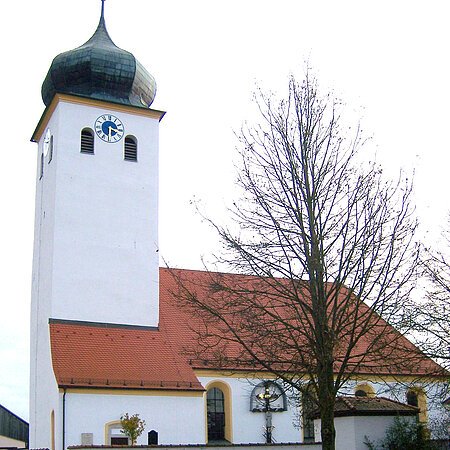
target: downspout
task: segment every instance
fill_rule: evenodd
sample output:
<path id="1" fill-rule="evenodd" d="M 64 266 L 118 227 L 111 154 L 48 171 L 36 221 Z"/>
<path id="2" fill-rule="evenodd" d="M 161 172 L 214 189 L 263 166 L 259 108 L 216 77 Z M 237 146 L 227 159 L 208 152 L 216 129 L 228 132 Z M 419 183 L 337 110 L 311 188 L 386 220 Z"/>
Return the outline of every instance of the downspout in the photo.
<path id="1" fill-rule="evenodd" d="M 65 450 L 65 433 L 66 405 L 66 388 L 63 389 L 63 393 L 62 418 L 62 450 Z"/>

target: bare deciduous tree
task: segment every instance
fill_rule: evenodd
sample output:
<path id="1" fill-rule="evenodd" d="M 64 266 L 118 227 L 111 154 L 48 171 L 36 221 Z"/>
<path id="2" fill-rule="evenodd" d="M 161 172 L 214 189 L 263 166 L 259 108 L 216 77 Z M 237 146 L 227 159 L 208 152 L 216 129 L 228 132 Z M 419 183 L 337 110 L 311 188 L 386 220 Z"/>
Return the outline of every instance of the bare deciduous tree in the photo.
<path id="1" fill-rule="evenodd" d="M 437 251 L 429 249 L 424 253 L 424 261 L 422 262 L 425 276 L 429 283 L 425 302 L 419 305 L 415 304 L 413 312 L 413 330 L 419 333 L 420 338 L 418 339 L 421 349 L 429 356 L 440 361 L 445 367 L 450 368 L 450 262 L 448 258 L 450 246 L 450 231 L 445 231 L 442 236 L 443 238 L 443 245 L 441 250 Z"/>
<path id="2" fill-rule="evenodd" d="M 211 222 L 219 234 L 225 251 L 218 259 L 234 272 L 245 275 L 238 277 L 211 272 L 208 285 L 198 290 L 178 275 L 180 291 L 177 295 L 185 308 L 191 308 L 204 322 L 198 331 L 199 342 L 210 361 L 216 361 L 217 367 L 254 367 L 267 370 L 293 389 L 301 392 L 311 388 L 320 411 L 322 427 L 321 434 L 323 449 L 334 449 L 335 433 L 333 416 L 336 394 L 354 373 L 400 373 L 405 367 L 406 340 L 387 323 L 402 318 L 402 301 L 408 297 L 415 275 L 418 251 L 415 241 L 416 221 L 411 203 L 412 184 L 402 176 L 397 182 L 385 181 L 377 164 L 358 160 L 358 152 L 364 143 L 360 131 L 344 128 L 340 113 L 343 105 L 331 95 L 320 97 L 315 79 L 308 73 L 301 84 L 291 77 L 287 97 L 281 101 L 260 91 L 254 96 L 262 119 L 258 125 L 245 127 L 239 137 L 242 166 L 237 178 L 244 195 L 230 210 L 233 220 L 231 229 Z M 200 294 L 203 289 L 208 289 L 208 296 Z"/>

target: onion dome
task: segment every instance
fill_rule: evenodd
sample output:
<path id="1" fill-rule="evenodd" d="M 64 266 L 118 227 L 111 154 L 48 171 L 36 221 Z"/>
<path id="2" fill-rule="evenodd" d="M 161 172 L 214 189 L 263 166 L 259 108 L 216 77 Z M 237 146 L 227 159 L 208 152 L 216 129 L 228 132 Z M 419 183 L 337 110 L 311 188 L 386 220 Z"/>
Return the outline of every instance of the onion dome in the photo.
<path id="1" fill-rule="evenodd" d="M 44 81 L 42 87 L 42 98 L 47 107 L 56 93 L 64 93 L 141 107 L 150 107 L 156 94 L 156 83 L 153 77 L 137 60 L 131 53 L 121 49 L 114 44 L 107 31 L 104 18 L 104 0 L 102 0 L 102 11 L 98 26 L 92 37 L 83 45 L 75 49 L 62 53 L 55 57 Z"/>

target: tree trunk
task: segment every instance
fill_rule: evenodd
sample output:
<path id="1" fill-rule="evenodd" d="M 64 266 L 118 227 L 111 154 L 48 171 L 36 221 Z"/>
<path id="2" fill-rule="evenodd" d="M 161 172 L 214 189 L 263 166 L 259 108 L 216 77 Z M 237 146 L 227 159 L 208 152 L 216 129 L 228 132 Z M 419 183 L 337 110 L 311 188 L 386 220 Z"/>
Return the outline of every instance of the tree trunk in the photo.
<path id="1" fill-rule="evenodd" d="M 334 424 L 334 417 L 335 395 L 333 373 L 333 366 L 331 362 L 326 362 L 323 366 L 323 370 L 319 373 L 318 386 L 319 391 L 318 394 L 319 405 L 321 421 L 321 430 L 322 450 L 335 450 L 335 438 L 336 434 Z"/>
<path id="2" fill-rule="evenodd" d="M 325 410 L 322 415 L 322 426 L 321 430 L 322 448 L 324 450 L 335 450 L 335 431 L 334 426 L 333 413 L 327 410 Z"/>

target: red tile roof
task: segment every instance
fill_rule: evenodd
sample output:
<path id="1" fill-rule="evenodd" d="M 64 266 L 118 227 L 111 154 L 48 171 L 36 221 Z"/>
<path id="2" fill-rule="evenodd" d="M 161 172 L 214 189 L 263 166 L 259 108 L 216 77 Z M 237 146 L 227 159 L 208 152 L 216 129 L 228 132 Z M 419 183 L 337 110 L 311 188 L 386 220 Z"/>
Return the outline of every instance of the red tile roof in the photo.
<path id="1" fill-rule="evenodd" d="M 229 340 L 225 344 L 214 339 L 201 341 L 196 331 L 205 329 L 201 312 L 180 305 L 177 280 L 181 281 L 184 287 L 201 300 L 211 304 L 220 301 L 230 301 L 230 296 L 224 295 L 225 300 L 221 298 L 220 291 L 216 297 L 214 285 L 217 281 L 225 286 L 231 286 L 244 292 L 243 296 L 252 295 L 259 290 L 259 278 L 253 276 L 232 274 L 218 274 L 201 271 L 181 269 L 169 269 L 161 268 L 160 273 L 160 328 L 165 330 L 174 348 L 178 346 L 180 353 L 186 355 L 194 369 L 214 369 L 218 368 L 238 370 L 255 370 L 255 362 L 242 355 L 246 353 L 238 343 Z M 429 376 L 445 376 L 445 371 L 432 360 L 424 355 L 415 345 L 380 318 L 377 325 L 359 339 L 352 352 L 353 358 L 349 361 L 356 366 L 355 372 L 361 374 Z M 364 357 L 373 339 L 379 339 L 380 334 L 384 335 L 384 342 L 379 353 L 374 351 L 370 359 Z M 285 360 L 291 364 L 297 350 L 302 345 L 297 343 L 297 349 L 285 348 Z M 236 321 L 242 321 L 241 315 L 245 316 L 246 312 L 245 307 L 238 310 Z M 274 302 L 273 298 L 264 299 L 264 293 L 258 296 L 258 302 Z M 365 313 L 369 308 L 364 304 L 358 306 L 361 313 Z M 261 342 L 253 342 L 252 349 L 257 352 Z M 211 321 L 208 325 L 212 331 L 218 322 Z M 250 329 L 248 333 L 249 339 L 255 336 Z M 259 292 L 268 292 L 267 287 L 263 287 Z M 253 327 L 256 321 L 251 317 Z M 336 368 L 340 365 L 337 357 Z M 276 348 L 274 354 L 281 350 Z M 302 333 L 297 338 L 301 339 Z M 364 359 L 364 364 L 359 362 Z"/>
<path id="2" fill-rule="evenodd" d="M 103 327 L 77 323 L 60 323 L 53 321 L 50 325 L 50 331 L 54 372 L 59 386 L 76 387 L 97 387 L 178 390 L 203 390 L 191 367 L 175 352 L 163 333 L 157 330 L 141 328 Z"/>
<path id="3" fill-rule="evenodd" d="M 52 320 L 50 324 L 50 334 L 54 372 L 59 386 L 141 389 L 204 390 L 193 369 L 214 369 L 253 370 L 258 369 L 251 360 L 241 360 L 242 347 L 234 342 L 229 342 L 225 347 L 218 345 L 213 349 L 208 341 L 204 349 L 196 333 L 203 325 L 200 316 L 181 306 L 177 299 L 178 285 L 173 275 L 182 277 L 188 288 L 194 290 L 198 296 L 209 301 L 215 301 L 211 289 L 211 278 L 207 272 L 187 270 L 174 270 L 161 268 L 160 273 L 160 322 L 159 329 L 108 325 Z M 430 359 L 420 355 L 414 362 L 414 367 L 405 367 L 396 373 L 403 375 L 419 375 L 430 374 L 442 369 Z M 384 369 L 380 359 L 373 363 L 373 367 L 365 366 L 358 369 L 359 373 L 381 374 L 390 372 Z M 238 285 L 254 282 L 256 278 L 247 276 L 227 274 L 224 277 Z M 413 353 L 421 355 L 413 345 L 402 336 L 401 343 Z M 367 339 L 363 337 L 354 352 L 363 352 L 368 345 Z"/>

